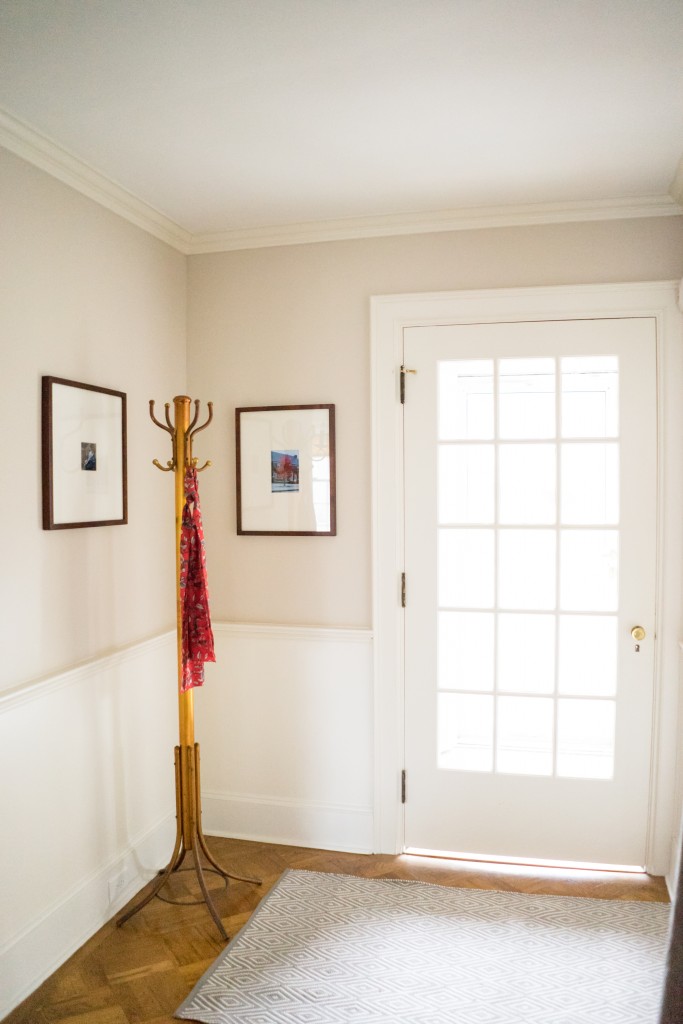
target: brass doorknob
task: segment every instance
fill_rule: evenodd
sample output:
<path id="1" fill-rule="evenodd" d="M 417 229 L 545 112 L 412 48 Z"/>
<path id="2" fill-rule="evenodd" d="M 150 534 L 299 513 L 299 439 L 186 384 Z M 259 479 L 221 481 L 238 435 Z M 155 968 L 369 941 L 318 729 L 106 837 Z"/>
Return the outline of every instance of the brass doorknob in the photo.
<path id="1" fill-rule="evenodd" d="M 646 637 L 646 632 L 644 628 L 640 626 L 636 626 L 631 629 L 631 635 L 633 639 L 637 642 L 641 641 Z"/>

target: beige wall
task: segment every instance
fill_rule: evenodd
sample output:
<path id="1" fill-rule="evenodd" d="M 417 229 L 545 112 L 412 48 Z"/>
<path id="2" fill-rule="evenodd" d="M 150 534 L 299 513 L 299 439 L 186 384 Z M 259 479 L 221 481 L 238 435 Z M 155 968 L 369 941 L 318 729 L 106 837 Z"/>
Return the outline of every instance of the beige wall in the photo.
<path id="1" fill-rule="evenodd" d="M 0 412 L 3 553 L 0 577 L 0 647 L 0 690 L 8 689 L 169 628 L 174 623 L 173 502 L 171 483 L 150 467 L 152 457 L 170 458 L 168 436 L 150 425 L 146 403 L 151 396 L 162 402 L 185 390 L 186 259 L 179 253 L 0 148 L 0 373 L 3 385 Z M 47 532 L 41 528 L 40 409 L 41 378 L 46 373 L 127 392 L 129 525 Z"/>
<path id="2" fill-rule="evenodd" d="M 499 229 L 318 244 L 189 257 L 188 393 L 215 402 L 217 426 L 198 443 L 198 454 L 214 459 L 214 468 L 202 478 L 202 496 L 210 563 L 212 610 L 216 620 L 368 627 L 371 621 L 370 459 L 371 427 L 369 299 L 373 294 L 668 279 L 683 277 L 683 217 Z M 235 529 L 234 407 L 238 406 L 335 402 L 337 406 L 337 538 L 236 537 Z"/>

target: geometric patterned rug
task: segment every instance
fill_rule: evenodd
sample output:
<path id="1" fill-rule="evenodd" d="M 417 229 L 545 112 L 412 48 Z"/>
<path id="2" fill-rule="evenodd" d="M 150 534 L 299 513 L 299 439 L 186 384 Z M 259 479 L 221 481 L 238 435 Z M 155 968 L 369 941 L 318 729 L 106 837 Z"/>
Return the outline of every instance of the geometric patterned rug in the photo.
<path id="1" fill-rule="evenodd" d="M 262 901 L 253 915 L 198 983 L 174 1016 L 207 1024 L 656 1024 L 662 988 L 670 905 L 461 889 L 410 881 L 378 880 L 290 869 Z"/>

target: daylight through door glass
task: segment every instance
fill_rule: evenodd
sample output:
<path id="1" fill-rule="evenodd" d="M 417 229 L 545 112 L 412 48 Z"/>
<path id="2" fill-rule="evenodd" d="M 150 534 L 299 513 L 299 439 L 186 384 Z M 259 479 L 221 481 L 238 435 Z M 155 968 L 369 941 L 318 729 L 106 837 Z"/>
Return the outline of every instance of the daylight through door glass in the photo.
<path id="1" fill-rule="evenodd" d="M 440 361 L 438 365 L 437 458 L 438 490 L 438 622 L 437 729 L 438 765 L 440 769 L 605 779 L 613 776 L 616 707 L 619 522 L 618 358 L 614 356 Z"/>

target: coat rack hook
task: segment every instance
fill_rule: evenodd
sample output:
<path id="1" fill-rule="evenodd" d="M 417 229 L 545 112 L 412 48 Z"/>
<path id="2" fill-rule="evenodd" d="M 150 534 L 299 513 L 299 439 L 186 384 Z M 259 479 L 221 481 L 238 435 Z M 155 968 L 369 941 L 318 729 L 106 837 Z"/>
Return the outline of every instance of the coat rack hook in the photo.
<path id="1" fill-rule="evenodd" d="M 172 472 L 175 468 L 175 464 L 172 460 L 168 460 L 166 467 L 162 466 L 158 459 L 154 459 L 153 464 L 159 469 L 164 472 Z"/>
<path id="2" fill-rule="evenodd" d="M 187 428 L 187 432 L 191 434 L 191 433 L 197 422 L 199 415 L 200 404 L 200 400 L 196 398 L 195 403 L 195 409 L 193 417 Z"/>
<path id="3" fill-rule="evenodd" d="M 170 424 L 170 420 L 168 414 L 168 404 L 166 407 L 166 416 L 169 421 L 169 425 L 168 426 L 160 422 L 154 415 L 154 407 L 155 403 L 154 400 L 149 400 L 149 408 L 150 416 L 155 425 L 168 432 L 173 436 L 175 432 L 173 427 Z"/>
<path id="4" fill-rule="evenodd" d="M 207 460 L 203 466 L 199 467 L 195 467 L 198 474 L 207 468 L 212 466 L 212 464 L 211 460 Z M 198 460 L 194 460 L 195 462 Z"/>
<path id="5" fill-rule="evenodd" d="M 208 417 L 205 423 L 201 426 L 197 427 L 190 432 L 190 437 L 194 437 L 198 432 L 202 431 L 207 428 L 212 421 L 213 417 L 213 405 L 212 401 L 207 403 L 208 411 Z M 197 415 L 198 413 L 198 402 L 197 404 Z"/>
<path id="6" fill-rule="evenodd" d="M 168 427 L 171 431 L 174 431 L 174 426 L 170 418 L 170 403 L 165 403 L 164 407 L 165 411 L 165 416 Z"/>

